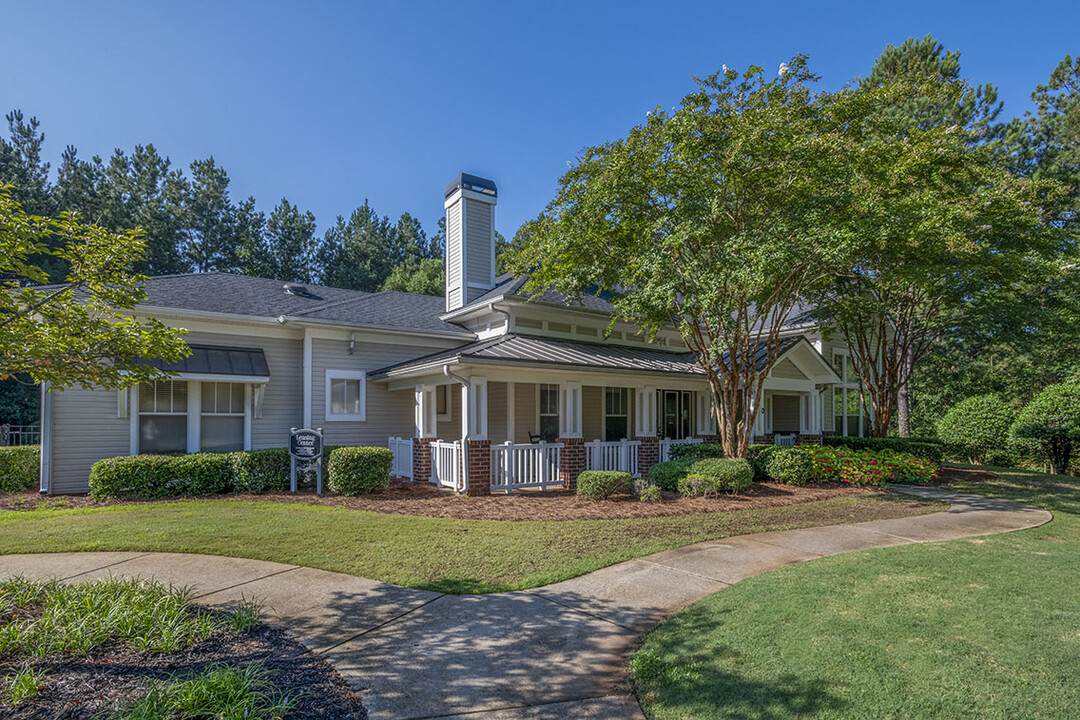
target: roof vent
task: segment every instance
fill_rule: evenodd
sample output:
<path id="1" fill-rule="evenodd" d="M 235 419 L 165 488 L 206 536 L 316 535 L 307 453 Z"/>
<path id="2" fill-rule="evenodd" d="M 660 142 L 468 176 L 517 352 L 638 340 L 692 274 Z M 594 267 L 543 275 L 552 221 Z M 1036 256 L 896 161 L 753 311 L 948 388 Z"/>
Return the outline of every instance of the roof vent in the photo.
<path id="1" fill-rule="evenodd" d="M 303 297 L 313 297 L 305 285 L 290 282 L 283 285 L 283 289 L 286 294 Z"/>

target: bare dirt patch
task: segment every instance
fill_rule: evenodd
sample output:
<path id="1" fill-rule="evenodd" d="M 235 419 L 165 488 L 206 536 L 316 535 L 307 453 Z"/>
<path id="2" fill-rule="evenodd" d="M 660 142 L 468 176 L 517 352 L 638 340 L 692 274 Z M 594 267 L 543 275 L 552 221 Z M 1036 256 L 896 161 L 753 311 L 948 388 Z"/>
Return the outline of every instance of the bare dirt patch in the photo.
<path id="1" fill-rule="evenodd" d="M 150 682 L 189 677 L 217 663 L 243 667 L 258 662 L 269 672 L 269 680 L 287 697 L 297 702 L 288 715 L 290 720 L 347 719 L 363 720 L 368 717 L 359 697 L 327 662 L 290 637 L 281 629 L 261 625 L 248 634 L 229 633 L 218 635 L 179 652 L 165 653 L 139 653 L 121 645 L 106 646 L 86 657 L 58 655 L 28 661 L 31 666 L 45 675 L 37 696 L 16 706 L 0 704 L 0 717 L 16 720 L 98 720 L 141 697 Z M 0 679 L 12 673 L 23 664 L 24 660 L 0 656 Z"/>
<path id="2" fill-rule="evenodd" d="M 799 487 L 776 483 L 757 483 L 741 494 L 707 498 L 689 498 L 665 492 L 661 503 L 642 503 L 635 496 L 627 495 L 603 501 L 588 500 L 566 491 L 522 492 L 484 497 L 465 497 L 427 483 L 394 482 L 385 493 L 359 497 L 327 495 L 320 497 L 308 489 L 298 493 L 232 494 L 211 497 L 220 500 L 299 503 L 370 511 L 382 513 L 440 518 L 519 521 L 530 520 L 575 520 L 629 518 L 684 515 L 792 505 L 839 497 L 885 495 L 887 491 L 874 488 L 860 488 L 838 483 L 805 487 Z M 87 496 L 41 497 L 34 494 L 0 496 L 0 508 L 10 510 L 32 510 L 38 508 L 67 508 L 100 507 L 147 502 L 165 502 L 187 500 L 191 498 L 177 498 L 146 500 L 95 500 Z"/>
<path id="3" fill-rule="evenodd" d="M 966 468 L 947 466 L 943 466 L 938 476 L 934 481 L 934 484 L 945 485 L 959 482 L 970 481 L 980 481 L 993 480 L 998 476 L 995 473 L 985 470 L 974 468 Z"/>

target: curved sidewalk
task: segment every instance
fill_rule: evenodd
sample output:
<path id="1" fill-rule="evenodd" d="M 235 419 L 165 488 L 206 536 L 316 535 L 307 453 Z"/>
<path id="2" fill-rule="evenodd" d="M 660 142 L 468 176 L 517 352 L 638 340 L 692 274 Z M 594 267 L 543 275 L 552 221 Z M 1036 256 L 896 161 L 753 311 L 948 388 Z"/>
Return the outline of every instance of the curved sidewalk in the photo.
<path id="1" fill-rule="evenodd" d="M 679 548 L 605 568 L 577 578 L 533 590 L 477 596 L 460 596 L 403 588 L 343 574 L 257 560 L 185 554 L 117 552 L 45 554 L 0 556 L 0 577 L 19 574 L 76 581 L 105 576 L 153 576 L 163 582 L 190 587 L 199 603 L 225 604 L 244 598 L 258 597 L 268 617 L 287 625 L 312 649 L 324 655 L 362 694 L 371 718 L 420 719 L 463 717 L 487 720 L 558 718 L 643 718 L 628 685 L 627 663 L 638 638 L 670 613 L 742 579 L 781 566 L 850 551 L 1000 533 L 1039 526 L 1053 518 L 1049 512 L 1015 503 L 931 488 L 897 488 L 904 492 L 951 503 L 948 511 L 922 516 L 732 537 Z"/>

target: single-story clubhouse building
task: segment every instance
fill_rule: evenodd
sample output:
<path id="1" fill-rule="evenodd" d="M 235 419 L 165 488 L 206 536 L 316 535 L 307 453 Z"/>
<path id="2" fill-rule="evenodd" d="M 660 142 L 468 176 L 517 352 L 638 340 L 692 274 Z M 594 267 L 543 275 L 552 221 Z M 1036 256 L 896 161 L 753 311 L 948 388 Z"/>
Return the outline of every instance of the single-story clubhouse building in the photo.
<path id="1" fill-rule="evenodd" d="M 494 220 L 497 192 L 494 182 L 462 173 L 445 192 L 447 238 L 445 298 L 396 292 L 371 293 L 217 273 L 154 277 L 147 284 L 148 299 L 136 312 L 186 330 L 192 355 L 169 367 L 175 378 L 126 390 L 74 389 L 42 393 L 41 490 L 55 494 L 87 492 L 90 466 L 101 458 L 145 453 L 245 450 L 286 446 L 293 428 L 322 428 L 327 445 L 381 445 L 394 450 L 394 474 L 475 494 L 567 485 L 584 469 L 623 469 L 638 474 L 665 457 L 671 444 L 713 439 L 716 431 L 705 377 L 674 327 L 648 341 L 631 324 L 617 323 L 607 335 L 612 305 L 597 295 L 575 301 L 551 292 L 530 300 L 521 294 L 525 278 L 496 277 Z M 813 441 L 828 433 L 861 435 L 865 423 L 845 344 L 825 338 L 808 312 L 791 319 L 782 337 L 781 358 L 766 380 L 764 406 L 755 433 L 757 442 Z"/>

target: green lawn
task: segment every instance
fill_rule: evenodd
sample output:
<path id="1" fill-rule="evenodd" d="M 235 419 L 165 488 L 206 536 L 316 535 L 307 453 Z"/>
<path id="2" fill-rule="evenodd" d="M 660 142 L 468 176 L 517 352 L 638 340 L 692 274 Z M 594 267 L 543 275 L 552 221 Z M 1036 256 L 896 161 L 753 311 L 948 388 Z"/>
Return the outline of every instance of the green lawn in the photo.
<path id="1" fill-rule="evenodd" d="M 961 485 L 956 489 L 1021 500 L 1053 511 L 1053 522 L 1032 530 L 967 540 L 864 551 L 782 568 L 741 582 L 682 611 L 648 636 L 632 664 L 639 696 L 649 718 L 1078 718 L 1080 707 L 1080 480 L 1002 469 L 997 480 Z"/>
<path id="2" fill-rule="evenodd" d="M 572 577 L 624 560 L 691 543 L 738 534 L 924 513 L 940 509 L 940 505 L 883 495 L 857 495 L 782 507 L 694 515 L 617 520 L 522 522 L 438 519 L 277 502 L 200 501 L 128 505 L 87 509 L 54 509 L 0 513 L 0 553 L 14 553 L 111 550 L 190 552 L 263 559 L 353 574 L 400 585 L 456 593 L 489 592 L 534 587 Z"/>

